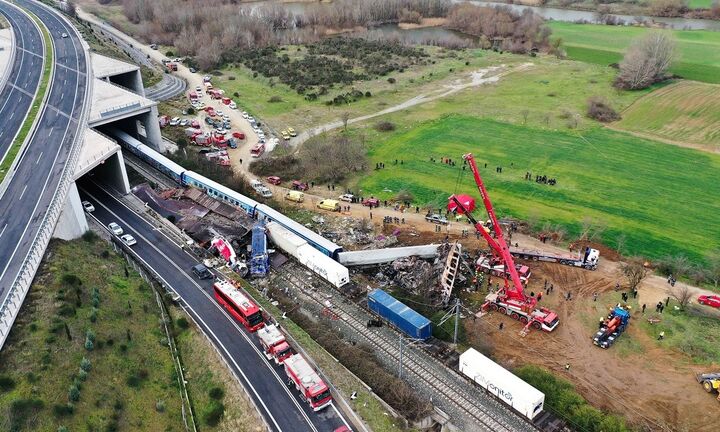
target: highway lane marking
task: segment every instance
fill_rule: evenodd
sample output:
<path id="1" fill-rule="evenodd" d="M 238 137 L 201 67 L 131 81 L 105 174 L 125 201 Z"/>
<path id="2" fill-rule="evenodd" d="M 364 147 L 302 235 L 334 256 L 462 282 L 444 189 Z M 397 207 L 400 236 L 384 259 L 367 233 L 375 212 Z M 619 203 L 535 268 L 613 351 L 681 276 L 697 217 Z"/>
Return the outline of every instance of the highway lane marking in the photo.
<path id="1" fill-rule="evenodd" d="M 14 117 L 15 113 L 15 111 L 13 111 L 10 116 L 9 119 L 12 119 Z"/>
<path id="2" fill-rule="evenodd" d="M 32 56 L 37 56 L 35 57 L 43 58 L 43 56 L 31 51 L 24 48 L 17 48 L 17 49 L 26 53 Z"/>
<path id="3" fill-rule="evenodd" d="M 287 387 L 284 380 L 279 377 L 276 370 L 269 365 L 264 356 L 249 338 L 245 331 L 240 328 L 235 320 L 199 285 L 190 277 L 171 259 L 140 233 L 130 224 L 103 204 L 94 196 L 86 190 L 81 188 L 82 191 L 90 196 L 101 206 L 132 230 L 160 255 L 162 256 L 199 290 L 226 318 L 230 322 L 249 344 L 260 358 L 262 363 L 268 368 L 285 391 L 303 416 L 313 431 L 318 432 L 317 429 L 304 410 L 300 405 L 294 395 Z M 126 205 L 117 199 L 111 194 L 100 187 L 96 185 L 98 187 L 112 199 L 140 219 L 140 221 L 154 229 L 154 227 Z M 161 229 L 157 231 L 172 244 L 179 247 L 176 243 L 165 234 Z M 192 259 L 196 259 L 186 251 L 183 251 Z M 227 352 L 221 342 L 218 340 L 223 349 Z M 234 359 L 228 354 L 233 362 L 237 366 Z M 196 314 L 197 314 L 192 307 L 187 305 Z M 179 295 L 172 287 L 171 285 L 166 283 L 170 287 Z M 209 332 L 213 331 L 208 328 Z"/>
<path id="4" fill-rule="evenodd" d="M 34 99 L 34 95 L 23 89 L 18 87 L 14 84 L 10 84 L 10 88 L 11 87 L 16 90 L 23 94 L 28 96 Z M 24 86 L 26 88 L 29 83 L 30 82 L 26 82 Z"/>
<path id="5" fill-rule="evenodd" d="M 20 195 L 18 199 L 19 200 L 21 200 L 24 195 L 25 192 L 27 188 L 27 184 L 26 184 L 23 189 L 23 190 Z"/>
<path id="6" fill-rule="evenodd" d="M 38 157 L 36 163 L 37 164 L 38 164 L 44 152 L 42 150 Z"/>
<path id="7" fill-rule="evenodd" d="M 0 236 L 1 238 L 4 233 L 8 225 L 7 222 L 3 227 L 3 228 L 0 232 Z"/>

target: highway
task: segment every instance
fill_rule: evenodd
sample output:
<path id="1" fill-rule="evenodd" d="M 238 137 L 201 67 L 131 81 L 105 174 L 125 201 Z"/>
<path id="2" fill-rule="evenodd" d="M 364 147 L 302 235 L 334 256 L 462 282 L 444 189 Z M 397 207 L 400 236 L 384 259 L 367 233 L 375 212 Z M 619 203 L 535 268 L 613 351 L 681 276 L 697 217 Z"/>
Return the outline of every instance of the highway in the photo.
<path id="1" fill-rule="evenodd" d="M 0 95 L 0 148 L 0 161 L 4 158 L 11 146 L 29 110 L 36 91 L 39 84 L 42 71 L 42 60 L 44 55 L 41 34 L 32 19 L 15 7 L 0 1 L 0 11 L 10 23 L 15 39 L 15 56 L 8 80 Z"/>
<path id="2" fill-rule="evenodd" d="M 249 333 L 230 316 L 212 297 L 212 280 L 198 280 L 189 270 L 198 261 L 164 234 L 121 202 L 111 193 L 86 178 L 79 181 L 81 199 L 90 201 L 96 207 L 92 216 L 105 227 L 111 222 L 117 222 L 125 232 L 133 235 L 138 242 L 132 248 L 148 266 L 152 268 L 181 299 L 181 304 L 219 350 L 240 382 L 245 388 L 272 430 L 277 431 L 324 431 L 331 432 L 346 423 L 334 405 L 315 414 L 294 389 L 286 386 L 287 379 L 281 367 L 275 365 L 266 359 L 255 336 Z"/>
<path id="3" fill-rule="evenodd" d="M 76 30 L 53 11 L 37 3 L 26 0 L 18 0 L 18 4 L 34 12 L 45 24 L 54 42 L 54 57 L 55 71 L 49 89 L 47 103 L 40 112 L 40 119 L 27 147 L 19 156 L 20 161 L 15 172 L 7 174 L 13 176 L 0 202 L 0 305 L 4 301 L 23 263 L 31 250 L 31 246 L 38 236 L 46 214 L 53 200 L 61 191 L 59 185 L 77 135 L 85 126 L 81 117 L 86 99 L 88 66 L 86 55 L 79 35 Z M 27 42 L 38 37 L 35 25 L 25 25 L 18 28 Z M 6 14 L 11 8 L 7 3 L 1 2 L 0 7 Z M 41 62 L 36 60 L 31 69 L 41 69 Z M 31 76 L 34 72 L 15 72 Z M 23 78 L 18 75 L 13 75 L 15 81 Z M 64 32 L 68 37 L 61 37 Z"/>

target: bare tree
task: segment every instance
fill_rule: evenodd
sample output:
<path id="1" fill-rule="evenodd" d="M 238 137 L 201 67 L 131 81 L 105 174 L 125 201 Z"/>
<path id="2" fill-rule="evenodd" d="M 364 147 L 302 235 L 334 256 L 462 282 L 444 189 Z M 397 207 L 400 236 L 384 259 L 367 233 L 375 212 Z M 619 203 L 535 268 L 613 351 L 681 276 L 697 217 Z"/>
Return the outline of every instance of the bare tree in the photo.
<path id="1" fill-rule="evenodd" d="M 529 111 L 528 109 L 525 109 L 521 111 L 521 114 L 523 118 L 523 124 L 526 124 L 528 119 Z"/>
<path id="2" fill-rule="evenodd" d="M 644 259 L 637 257 L 630 260 L 626 263 L 622 263 L 620 267 L 621 272 L 627 279 L 631 290 L 635 290 L 638 286 L 647 275 L 648 271 L 644 264 Z"/>
<path id="3" fill-rule="evenodd" d="M 347 130 L 348 120 L 349 122 L 350 117 L 350 113 L 346 111 L 341 114 L 341 118 L 343 123 L 343 129 L 346 130 Z"/>
<path id="4" fill-rule="evenodd" d="M 668 289 L 668 292 L 672 298 L 673 298 L 679 303 L 681 308 L 684 309 L 689 303 L 691 299 L 692 295 L 688 286 L 684 284 L 676 285 Z"/>
<path id="5" fill-rule="evenodd" d="M 675 57 L 675 41 L 669 32 L 653 31 L 632 43 L 620 64 L 620 71 L 615 82 L 616 87 L 627 89 L 642 89 L 665 78 L 667 70 L 671 65 Z"/>
<path id="6" fill-rule="evenodd" d="M 716 288 L 720 282 L 720 250 L 715 250 L 708 255 L 707 260 L 708 264 L 707 269 L 707 278 L 714 283 Z"/>

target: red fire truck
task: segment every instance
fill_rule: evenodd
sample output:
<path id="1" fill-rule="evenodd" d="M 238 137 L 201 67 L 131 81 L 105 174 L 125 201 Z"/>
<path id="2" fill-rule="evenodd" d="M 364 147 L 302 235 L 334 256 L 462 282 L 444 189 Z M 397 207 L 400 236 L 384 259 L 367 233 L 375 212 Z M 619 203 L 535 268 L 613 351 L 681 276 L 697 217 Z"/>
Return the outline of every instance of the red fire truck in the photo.
<path id="1" fill-rule="evenodd" d="M 284 335 L 280 330 L 277 325 L 268 325 L 256 332 L 261 344 L 265 355 L 268 360 L 274 359 L 276 364 L 280 364 L 293 354 L 291 348 L 285 339 Z"/>
<path id="2" fill-rule="evenodd" d="M 301 354 L 295 354 L 284 360 L 284 365 L 286 373 L 289 379 L 288 385 L 294 383 L 296 388 L 299 392 L 307 401 L 314 411 L 319 411 L 328 406 L 332 401 L 332 397 L 329 389 L 316 372 L 304 358 Z"/>
<path id="3" fill-rule="evenodd" d="M 264 321 L 262 313 L 258 306 L 229 282 L 224 280 L 218 280 L 213 285 L 214 294 L 217 301 L 225 307 L 231 315 L 245 326 L 251 333 L 256 331 L 264 326 Z"/>

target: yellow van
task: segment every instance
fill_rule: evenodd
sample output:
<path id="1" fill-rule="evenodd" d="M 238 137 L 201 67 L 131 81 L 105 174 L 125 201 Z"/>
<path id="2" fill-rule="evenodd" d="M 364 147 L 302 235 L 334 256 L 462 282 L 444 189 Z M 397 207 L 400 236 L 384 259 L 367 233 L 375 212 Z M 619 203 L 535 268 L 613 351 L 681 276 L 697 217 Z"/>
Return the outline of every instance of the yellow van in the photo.
<path id="1" fill-rule="evenodd" d="M 302 203 L 304 200 L 304 193 L 299 191 L 290 191 L 286 193 L 285 198 L 287 200 L 293 201 L 298 203 Z"/>
<path id="2" fill-rule="evenodd" d="M 317 205 L 318 208 L 326 210 L 335 211 L 340 211 L 340 205 L 339 201 L 334 200 L 330 199 L 327 199 L 320 201 Z"/>

